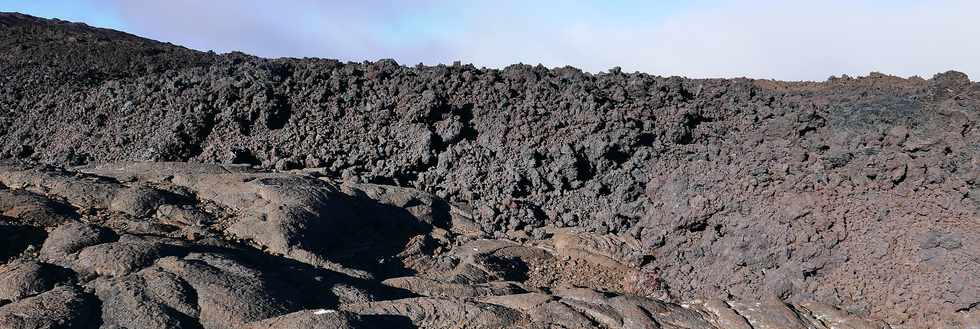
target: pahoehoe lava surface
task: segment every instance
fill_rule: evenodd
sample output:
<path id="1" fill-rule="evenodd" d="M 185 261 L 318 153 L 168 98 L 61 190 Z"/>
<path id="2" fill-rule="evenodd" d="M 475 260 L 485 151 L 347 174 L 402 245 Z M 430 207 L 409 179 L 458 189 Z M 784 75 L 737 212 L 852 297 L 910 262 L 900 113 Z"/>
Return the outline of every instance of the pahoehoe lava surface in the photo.
<path id="1" fill-rule="evenodd" d="M 0 234 L 0 327 L 137 328 L 311 328 L 368 325 L 447 327 L 459 322 L 475 327 L 710 327 L 968 327 L 980 325 L 980 86 L 953 70 L 927 79 L 884 76 L 830 78 L 827 82 L 785 82 L 745 79 L 691 79 L 622 72 L 591 74 L 576 69 L 515 65 L 499 70 L 462 65 L 404 67 L 390 60 L 350 64 L 326 59 L 263 59 L 239 53 L 205 53 L 86 25 L 0 13 L 0 156 L 8 163 L 0 172 Z"/>

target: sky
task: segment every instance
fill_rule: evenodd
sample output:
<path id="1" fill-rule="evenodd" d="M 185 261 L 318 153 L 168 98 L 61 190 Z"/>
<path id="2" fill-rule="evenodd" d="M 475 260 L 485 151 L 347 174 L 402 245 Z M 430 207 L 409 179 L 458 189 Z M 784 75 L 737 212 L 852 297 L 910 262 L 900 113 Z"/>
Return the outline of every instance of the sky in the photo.
<path id="1" fill-rule="evenodd" d="M 574 66 L 590 72 L 604 72 L 614 67 L 664 76 L 676 75 L 697 78 L 747 77 L 765 79 L 821 81 L 839 75 L 863 76 L 875 71 L 900 76 L 929 77 L 948 70 L 962 71 L 976 81 L 980 75 L 980 18 L 980 1 L 972 0 L 622 0 L 587 1 L 375 0 L 347 1 L 325 0 L 165 0 L 0 0 L 0 11 L 15 11 L 37 16 L 83 22 L 196 49 L 220 52 L 239 51 L 265 57 L 320 57 L 356 61 L 391 58 L 404 65 L 463 62 L 482 67 L 501 68 L 514 63 L 541 64 L 549 67 Z"/>

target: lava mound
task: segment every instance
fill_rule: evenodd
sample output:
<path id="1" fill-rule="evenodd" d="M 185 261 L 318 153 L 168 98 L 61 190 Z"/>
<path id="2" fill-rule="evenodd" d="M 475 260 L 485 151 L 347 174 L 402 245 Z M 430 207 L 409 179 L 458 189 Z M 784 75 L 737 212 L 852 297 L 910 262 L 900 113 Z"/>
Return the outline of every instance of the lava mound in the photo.
<path id="1" fill-rule="evenodd" d="M 543 239 L 518 242 L 483 238 L 473 220 L 444 201 L 414 189 L 382 185 L 337 183 L 314 172 L 259 172 L 248 167 L 175 163 L 119 163 L 71 169 L 11 164 L 0 168 L 0 202 L 4 204 L 1 228 L 7 233 L 7 255 L 0 266 L 0 326 L 4 328 L 366 328 L 389 327 L 466 328 L 764 328 L 880 328 L 885 324 L 863 319 L 828 305 L 813 303 L 790 305 L 776 299 L 748 302 L 697 300 L 680 304 L 635 295 L 645 288 L 644 275 L 633 262 L 641 252 L 627 241 L 559 228 Z"/>

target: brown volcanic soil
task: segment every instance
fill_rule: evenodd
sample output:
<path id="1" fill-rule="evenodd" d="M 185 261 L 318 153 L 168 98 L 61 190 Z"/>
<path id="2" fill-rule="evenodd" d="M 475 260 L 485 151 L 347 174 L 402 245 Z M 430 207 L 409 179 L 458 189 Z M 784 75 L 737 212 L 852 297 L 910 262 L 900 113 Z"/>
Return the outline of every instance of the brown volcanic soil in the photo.
<path id="1" fill-rule="evenodd" d="M 11 14 L 0 14 L 0 152 L 3 158 L 70 166 L 123 160 L 245 163 L 282 170 L 317 167 L 325 176 L 345 181 L 405 186 L 428 192 L 457 206 L 456 211 L 475 221 L 486 236 L 524 241 L 550 239 L 556 228 L 575 228 L 625 241 L 641 250 L 628 263 L 643 274 L 624 284 L 634 292 L 678 301 L 705 298 L 761 300 L 773 296 L 794 303 L 816 300 L 904 327 L 957 326 L 956 319 L 980 313 L 980 86 L 958 72 L 942 73 L 928 80 L 875 74 L 860 78 L 836 78 L 816 84 L 743 79 L 698 80 L 619 72 L 588 74 L 573 68 L 548 69 L 517 64 L 502 70 L 480 69 L 468 65 L 403 67 L 389 60 L 370 63 L 347 63 L 318 59 L 263 59 L 237 53 L 224 55 L 198 52 L 117 32 Z"/>

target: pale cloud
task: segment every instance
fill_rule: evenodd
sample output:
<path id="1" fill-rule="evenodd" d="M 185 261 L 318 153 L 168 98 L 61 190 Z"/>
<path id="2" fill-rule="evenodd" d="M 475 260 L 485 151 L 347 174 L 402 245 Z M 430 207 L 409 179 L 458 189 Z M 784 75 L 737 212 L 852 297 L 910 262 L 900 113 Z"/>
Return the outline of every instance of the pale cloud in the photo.
<path id="1" fill-rule="evenodd" d="M 650 35 L 657 40 L 645 53 L 645 61 L 633 63 L 639 70 L 700 76 L 733 76 L 770 77 L 782 79 L 818 79 L 836 74 L 865 74 L 876 71 L 905 76 L 914 75 L 930 76 L 935 73 L 951 69 L 962 70 L 976 77 L 980 72 L 980 62 L 971 59 L 980 55 L 980 43 L 968 41 L 980 32 L 980 25 L 972 13 L 980 12 L 980 1 L 920 1 L 901 4 L 882 2 L 828 0 L 817 2 L 789 1 L 773 1 L 733 2 L 717 7 L 694 11 L 669 19 Z"/>
<path id="2" fill-rule="evenodd" d="M 973 17 L 980 9 L 980 2 L 961 0 L 914 1 L 910 0 L 819 1 L 725 0 L 647 2 L 622 0 L 589 3 L 558 1 L 330 1 L 296 0 L 276 1 L 190 0 L 144 1 L 92 0 L 117 14 L 130 32 L 203 50 L 240 50 L 262 56 L 324 57 L 358 61 L 392 57 L 403 64 L 465 62 L 488 67 L 500 67 L 519 62 L 555 67 L 569 65 L 597 73 L 618 65 L 626 71 L 641 71 L 659 75 L 680 75 L 694 77 L 747 77 L 798 80 L 822 80 L 833 74 L 863 75 L 875 71 L 904 76 L 927 76 L 953 68 L 977 78 L 980 74 L 980 43 L 974 40 L 980 33 L 980 21 Z"/>

